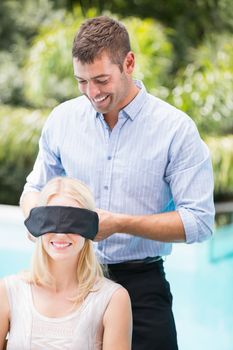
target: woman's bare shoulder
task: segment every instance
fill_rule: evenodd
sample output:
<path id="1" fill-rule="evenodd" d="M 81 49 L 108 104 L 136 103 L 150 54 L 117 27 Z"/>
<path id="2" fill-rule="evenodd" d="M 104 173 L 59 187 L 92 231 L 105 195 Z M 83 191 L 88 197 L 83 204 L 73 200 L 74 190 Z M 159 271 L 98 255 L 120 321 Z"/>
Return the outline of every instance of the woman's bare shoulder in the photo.
<path id="1" fill-rule="evenodd" d="M 9 314 L 9 306 L 8 295 L 5 281 L 4 279 L 0 279 L 0 296 L 1 304 L 0 313 L 3 314 Z"/>
<path id="2" fill-rule="evenodd" d="M 132 327 L 132 315 L 131 304 L 129 294 L 127 290 L 124 287 L 120 286 L 115 291 L 112 296 L 104 315 L 103 321 L 104 327 L 104 343 L 103 349 L 109 349 L 116 350 L 121 349 L 127 350 L 131 349 Z"/>
<path id="3" fill-rule="evenodd" d="M 123 304 L 127 305 L 128 303 L 130 306 L 130 299 L 128 291 L 122 286 L 118 284 L 118 287 L 113 294 L 111 299 L 111 303 L 115 303 L 117 305 Z"/>

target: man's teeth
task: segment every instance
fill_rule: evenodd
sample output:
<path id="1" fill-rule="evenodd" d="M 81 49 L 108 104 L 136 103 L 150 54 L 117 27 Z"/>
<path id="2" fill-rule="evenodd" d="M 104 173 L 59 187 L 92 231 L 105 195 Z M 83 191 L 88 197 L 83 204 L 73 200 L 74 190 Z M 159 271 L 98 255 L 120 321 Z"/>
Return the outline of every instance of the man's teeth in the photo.
<path id="1" fill-rule="evenodd" d="M 101 102 L 107 98 L 108 96 L 109 95 L 99 98 L 94 98 L 94 101 L 97 102 Z"/>
<path id="2" fill-rule="evenodd" d="M 67 247 L 72 243 L 62 243 L 52 242 L 52 245 L 58 248 L 63 248 Z"/>

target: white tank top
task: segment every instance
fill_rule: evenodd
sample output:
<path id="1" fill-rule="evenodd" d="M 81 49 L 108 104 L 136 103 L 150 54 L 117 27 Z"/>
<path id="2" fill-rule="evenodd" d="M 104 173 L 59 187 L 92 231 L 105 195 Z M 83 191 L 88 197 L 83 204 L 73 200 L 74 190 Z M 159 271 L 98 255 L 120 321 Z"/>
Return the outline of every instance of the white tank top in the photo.
<path id="1" fill-rule="evenodd" d="M 82 305 L 74 312 L 64 317 L 56 318 L 50 318 L 42 315 L 35 309 L 32 297 L 31 286 L 15 274 L 4 279 L 6 285 L 10 308 L 11 320 L 7 346 L 7 350 L 98 350 L 102 349 L 103 325 L 103 316 L 107 306 L 114 292 L 122 286 L 105 278 L 101 281 L 100 288 L 95 292 L 89 293 Z"/>

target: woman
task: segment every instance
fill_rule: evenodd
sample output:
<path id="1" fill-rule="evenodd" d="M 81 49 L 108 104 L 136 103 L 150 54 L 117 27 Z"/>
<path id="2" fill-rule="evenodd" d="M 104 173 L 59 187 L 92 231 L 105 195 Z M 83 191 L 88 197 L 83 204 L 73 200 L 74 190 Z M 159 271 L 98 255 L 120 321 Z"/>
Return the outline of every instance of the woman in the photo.
<path id="1" fill-rule="evenodd" d="M 41 192 L 38 207 L 33 209 L 25 223 L 31 234 L 37 237 L 31 272 L 7 277 L 0 281 L 0 350 L 4 348 L 5 340 L 8 332 L 7 350 L 48 350 L 52 349 L 71 350 L 131 350 L 131 341 L 132 325 L 130 301 L 127 291 L 119 285 L 103 277 L 103 273 L 94 253 L 91 240 L 98 231 L 98 216 L 94 211 L 94 200 L 86 186 L 77 180 L 65 178 L 55 178 L 48 183 Z"/>

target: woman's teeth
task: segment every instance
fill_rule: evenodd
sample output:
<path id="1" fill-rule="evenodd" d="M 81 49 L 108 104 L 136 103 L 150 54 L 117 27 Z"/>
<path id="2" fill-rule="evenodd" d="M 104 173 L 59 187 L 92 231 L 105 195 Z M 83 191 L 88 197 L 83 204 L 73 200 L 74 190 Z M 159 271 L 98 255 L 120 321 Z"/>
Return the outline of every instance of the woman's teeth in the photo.
<path id="1" fill-rule="evenodd" d="M 65 243 L 51 242 L 54 247 L 59 248 L 63 248 L 67 247 L 71 245 L 71 243 Z"/>

